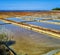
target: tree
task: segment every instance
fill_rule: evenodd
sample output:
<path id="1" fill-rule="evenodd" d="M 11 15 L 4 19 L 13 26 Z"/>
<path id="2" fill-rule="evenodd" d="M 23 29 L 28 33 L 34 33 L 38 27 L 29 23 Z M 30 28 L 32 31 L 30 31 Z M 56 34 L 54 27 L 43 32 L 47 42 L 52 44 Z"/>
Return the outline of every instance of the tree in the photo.
<path id="1" fill-rule="evenodd" d="M 51 10 L 60 10 L 60 8 L 54 8 Z"/>

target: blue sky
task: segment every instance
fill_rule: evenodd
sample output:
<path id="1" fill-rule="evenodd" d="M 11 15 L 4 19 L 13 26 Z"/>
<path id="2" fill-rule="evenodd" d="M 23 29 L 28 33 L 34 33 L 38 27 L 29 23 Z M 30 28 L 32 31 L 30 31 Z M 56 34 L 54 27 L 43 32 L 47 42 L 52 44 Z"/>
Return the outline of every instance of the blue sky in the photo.
<path id="1" fill-rule="evenodd" d="M 56 7 L 60 7 L 60 0 L 0 0 L 0 10 L 49 10 Z"/>

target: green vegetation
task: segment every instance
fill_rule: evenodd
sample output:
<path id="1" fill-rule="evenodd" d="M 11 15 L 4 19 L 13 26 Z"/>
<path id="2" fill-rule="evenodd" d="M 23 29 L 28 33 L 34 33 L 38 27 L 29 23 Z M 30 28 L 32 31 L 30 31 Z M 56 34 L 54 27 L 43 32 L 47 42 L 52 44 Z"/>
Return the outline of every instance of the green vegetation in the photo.
<path id="1" fill-rule="evenodd" d="M 6 48 L 6 46 L 4 44 L 8 39 L 7 35 L 4 33 L 2 34 L 0 34 L 0 55 L 10 55 L 10 52 L 8 48 Z"/>
<path id="2" fill-rule="evenodd" d="M 0 45 L 0 55 L 10 55 L 10 53 L 9 49 L 7 49 L 4 45 Z"/>
<path id="3" fill-rule="evenodd" d="M 51 10 L 60 10 L 60 8 L 54 8 Z"/>
<path id="4" fill-rule="evenodd" d="M 14 49 L 12 49 L 8 46 L 15 44 L 15 41 L 9 40 L 7 35 L 5 33 L 1 33 L 3 34 L 0 34 L 0 55 L 16 55 L 16 53 L 12 50 Z"/>
<path id="5" fill-rule="evenodd" d="M 6 42 L 8 39 L 7 35 L 4 33 L 2 34 L 0 34 L 0 42 Z"/>

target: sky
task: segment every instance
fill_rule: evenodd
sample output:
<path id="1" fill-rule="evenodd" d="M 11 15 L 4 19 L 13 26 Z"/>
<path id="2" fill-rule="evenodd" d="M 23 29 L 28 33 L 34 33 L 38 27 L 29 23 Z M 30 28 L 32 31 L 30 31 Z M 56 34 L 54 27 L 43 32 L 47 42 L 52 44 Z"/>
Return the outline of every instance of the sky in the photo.
<path id="1" fill-rule="evenodd" d="M 53 8 L 60 7 L 60 0 L 0 0 L 0 10 L 51 10 Z"/>

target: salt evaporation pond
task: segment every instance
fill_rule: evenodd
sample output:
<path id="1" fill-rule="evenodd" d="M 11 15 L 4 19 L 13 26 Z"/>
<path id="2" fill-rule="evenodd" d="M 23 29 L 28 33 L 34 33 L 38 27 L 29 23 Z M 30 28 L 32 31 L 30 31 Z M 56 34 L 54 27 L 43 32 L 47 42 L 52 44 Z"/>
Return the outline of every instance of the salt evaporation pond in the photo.
<path id="1" fill-rule="evenodd" d="M 30 22 L 31 21 L 27 22 L 28 21 L 25 22 L 26 21 L 21 19 L 15 18 L 8 18 L 8 20 L 12 20 L 18 22 L 23 22 L 28 23 L 26 24 L 31 24 L 43 27 L 51 29 L 60 30 L 60 25 L 52 24 L 45 23 L 41 22 L 34 22 L 36 21 L 32 22 L 34 21 Z"/>
<path id="2" fill-rule="evenodd" d="M 47 20 L 47 22 L 56 22 L 60 23 L 60 20 Z"/>
<path id="3" fill-rule="evenodd" d="M 23 28 L 11 24 L 8 24 L 8 25 L 2 25 L 2 26 L 0 25 L 0 27 L 3 27 L 4 28 L 4 27 L 9 30 L 8 31 L 10 30 L 13 34 L 16 34 L 14 35 L 14 38 L 16 40 L 16 42 L 18 41 L 20 41 L 19 45 L 18 43 L 16 43 L 19 48 L 21 44 L 22 45 L 22 42 L 26 43 L 29 42 L 29 43 L 33 43 L 36 44 L 36 46 L 40 46 L 41 47 L 41 46 L 44 46 L 44 47 L 46 46 L 46 47 L 50 47 L 50 46 L 56 47 L 57 46 L 59 47 L 60 46 L 60 39 L 57 39 L 47 35 L 49 35 L 41 34 L 41 33 L 36 33 L 37 32 L 31 31 L 31 30 L 27 30 Z M 0 24 L 1 24 L 5 22 L 0 21 Z M 35 47 L 33 52 L 35 52 Z M 35 24 L 34 22 L 31 22 L 33 24 L 34 23 Z M 39 50 L 36 51 L 39 52 Z M 36 47 L 37 49 L 39 49 Z M 20 23 L 20 20 L 19 20 Z M 23 39 L 21 40 L 21 39 Z M 26 41 L 28 41 L 26 42 Z M 29 22 L 28 23 L 29 23 Z M 39 25 L 39 24 L 38 24 Z M 30 48 L 31 49 L 31 48 Z M 21 50 L 21 49 L 20 49 Z M 33 50 L 33 49 L 32 50 Z"/>

